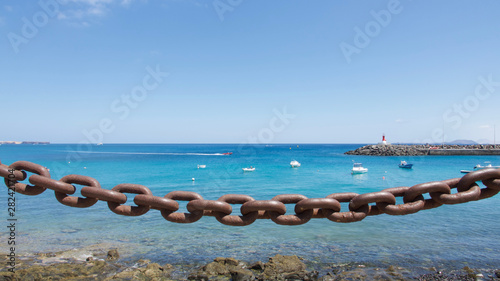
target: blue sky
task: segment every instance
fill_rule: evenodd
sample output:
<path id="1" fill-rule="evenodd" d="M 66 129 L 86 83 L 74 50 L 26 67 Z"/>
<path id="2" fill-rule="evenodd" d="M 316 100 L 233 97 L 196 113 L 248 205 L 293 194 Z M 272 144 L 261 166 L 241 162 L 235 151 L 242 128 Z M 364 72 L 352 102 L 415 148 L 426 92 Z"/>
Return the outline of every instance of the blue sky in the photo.
<path id="1" fill-rule="evenodd" d="M 390 142 L 442 142 L 458 139 L 493 140 L 494 125 L 500 132 L 500 51 L 500 1 L 292 1 L 230 0 L 54 0 L 28 1 L 4 0 L 0 3 L 0 96 L 4 119 L 0 140 L 34 140 L 64 143 L 89 142 L 122 143 L 377 143 L 384 132 Z"/>

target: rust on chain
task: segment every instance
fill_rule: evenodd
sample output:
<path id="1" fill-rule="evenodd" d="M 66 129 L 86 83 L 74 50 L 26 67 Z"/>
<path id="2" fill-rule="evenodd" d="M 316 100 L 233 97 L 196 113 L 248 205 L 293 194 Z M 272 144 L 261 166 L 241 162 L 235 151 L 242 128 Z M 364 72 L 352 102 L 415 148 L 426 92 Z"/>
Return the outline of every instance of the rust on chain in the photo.
<path id="1" fill-rule="evenodd" d="M 425 183 L 419 184 L 413 186 L 404 194 L 403 198 L 404 202 L 410 202 L 414 200 L 419 196 L 423 196 L 423 194 L 430 193 L 439 194 L 437 193 L 450 194 L 451 192 L 449 185 L 443 182 L 429 182 Z M 444 204 L 435 200 L 432 196 L 430 199 L 424 199 L 424 203 L 423 210 L 425 210 L 439 207 Z"/>
<path id="2" fill-rule="evenodd" d="M 12 180 L 7 177 L 4 181 L 8 187 L 14 190 L 19 193 L 26 195 L 37 195 L 42 193 L 47 189 L 41 186 L 33 185 L 29 185 L 22 183 L 20 183 L 16 180 Z M 23 161 L 18 161 L 9 165 L 9 169 L 19 170 L 26 171 L 48 178 L 50 178 L 50 174 L 47 168 L 37 164 L 31 162 Z M 16 174 L 19 175 L 19 172 Z"/>
<path id="3" fill-rule="evenodd" d="M 221 212 L 214 212 L 216 219 L 221 223 L 226 225 L 237 226 L 245 226 L 253 223 L 257 218 L 260 212 L 256 211 L 250 211 L 244 215 L 240 207 L 240 212 L 242 212 L 242 216 L 235 215 L 231 215 L 231 211 L 229 214 Z M 234 194 L 228 194 L 219 198 L 217 201 L 224 202 L 230 204 L 244 204 L 248 202 L 252 202 L 256 200 L 250 196 L 246 195 Z"/>
<path id="4" fill-rule="evenodd" d="M 311 219 L 314 213 L 314 209 L 305 209 L 300 212 L 293 215 L 287 215 L 272 211 L 269 211 L 269 213 L 271 220 L 278 224 L 285 225 L 298 225 L 306 223 Z M 298 194 L 284 194 L 275 196 L 272 200 L 278 201 L 284 204 L 290 204 L 299 203 L 300 201 L 308 199 L 306 196 Z"/>
<path id="5" fill-rule="evenodd" d="M 298 202 L 295 206 L 295 213 L 298 214 L 302 213 L 307 210 L 313 210 L 312 218 L 325 218 L 323 210 L 331 210 L 334 212 L 339 212 L 341 208 L 340 202 L 332 198 L 307 198 L 309 199 L 304 199 Z"/>
<path id="6" fill-rule="evenodd" d="M 469 173 L 465 175 L 458 181 L 457 186 L 457 191 L 464 191 L 467 187 L 475 184 L 475 182 L 480 181 L 487 187 L 480 190 L 480 194 L 476 200 L 488 198 L 493 196 L 500 192 L 500 169 L 484 169 L 473 172 L 475 173 Z"/>
<path id="7" fill-rule="evenodd" d="M 127 200 L 127 198 L 125 194 L 116 191 L 104 189 L 99 188 L 101 187 L 88 186 L 84 186 L 81 190 L 81 194 L 86 197 L 93 198 L 107 202 L 114 202 L 120 204 L 124 204 Z"/>
<path id="8" fill-rule="evenodd" d="M 68 194 L 75 194 L 75 186 L 70 192 L 58 191 L 56 189 L 55 193 L 56 199 L 61 203 L 68 206 L 73 207 L 84 208 L 92 206 L 99 201 L 98 199 L 90 197 L 84 197 L 69 196 Z M 67 184 L 71 185 L 72 184 L 76 184 L 98 188 L 100 188 L 100 185 L 98 181 L 92 178 L 87 176 L 77 175 L 67 175 L 60 179 L 61 182 Z M 52 183 L 51 186 L 53 187 L 57 186 Z"/>
<path id="9" fill-rule="evenodd" d="M 364 206 L 368 206 L 369 210 L 367 216 L 379 215 L 383 212 L 375 205 L 374 207 L 368 204 L 373 203 L 384 202 L 390 204 L 395 204 L 396 200 L 395 196 L 391 192 L 378 191 L 380 192 L 375 192 L 358 195 L 351 199 L 349 206 L 349 210 L 353 211 L 359 209 Z"/>
<path id="10" fill-rule="evenodd" d="M 396 205 L 388 202 L 377 202 L 376 205 L 381 212 L 391 215 L 405 215 L 415 213 L 423 209 L 425 203 L 423 195 L 419 195 L 411 201 L 402 201 L 405 203 Z M 404 186 L 402 187 L 398 187 L 390 188 L 382 190 L 383 192 L 387 192 L 391 193 L 394 197 L 403 197 L 404 195 L 411 187 Z"/>
<path id="11" fill-rule="evenodd" d="M 476 183 L 472 183 L 466 186 L 463 186 L 459 191 L 458 187 L 460 183 L 458 177 L 457 179 L 453 179 L 445 181 L 441 181 L 442 184 L 448 185 L 450 189 L 450 193 L 452 189 L 457 188 L 458 192 L 454 194 L 448 194 L 444 193 L 436 192 L 430 192 L 431 198 L 438 202 L 442 204 L 455 204 L 464 203 L 477 200 L 481 193 L 480 188 Z"/>
<path id="12" fill-rule="evenodd" d="M 151 206 L 151 209 L 161 210 L 163 209 L 168 210 L 174 212 L 178 210 L 179 208 L 179 204 L 174 200 L 162 197 L 144 194 L 137 194 L 134 198 L 134 203 L 138 205 L 139 205 Z"/>
<path id="13" fill-rule="evenodd" d="M 369 205 L 364 205 L 360 208 L 355 210 L 351 210 L 346 212 L 338 212 L 327 210 L 322 212 L 330 221 L 345 223 L 361 221 L 368 215 L 369 211 Z M 340 202 L 350 202 L 354 198 L 360 194 L 348 192 L 343 193 L 336 193 L 328 195 L 326 198 L 334 199 Z"/>
<path id="14" fill-rule="evenodd" d="M 225 202 L 214 200 L 207 200 L 198 199 L 190 201 L 189 201 L 186 207 L 189 212 L 203 211 L 204 216 L 215 216 L 214 212 L 221 212 L 227 214 L 231 214 L 232 210 L 232 209 L 231 205 Z"/>
<path id="15" fill-rule="evenodd" d="M 29 181 L 31 184 L 39 186 L 53 190 L 57 192 L 69 194 L 74 194 L 76 190 L 76 188 L 72 185 L 61 180 L 60 181 L 34 174 L 30 177 Z"/>
<path id="16" fill-rule="evenodd" d="M 108 206 L 111 211 L 118 214 L 128 216 L 138 216 L 142 215 L 146 213 L 150 210 L 150 205 L 142 205 L 134 206 L 124 205 L 120 203 L 112 202 L 108 202 Z M 112 188 L 112 190 L 117 192 L 124 193 L 142 194 L 147 195 L 152 195 L 152 192 L 145 186 L 137 184 L 133 184 L 123 183 L 125 184 L 120 184 Z"/>
<path id="17" fill-rule="evenodd" d="M 286 214 L 286 206 L 282 202 L 270 200 L 257 200 L 255 201 L 248 201 L 242 205 L 240 210 L 243 215 L 253 212 L 257 211 L 258 215 L 257 219 L 270 219 L 269 212 L 277 212 L 281 214 Z"/>
<path id="18" fill-rule="evenodd" d="M 161 209 L 161 213 L 164 218 L 169 221 L 179 223 L 192 223 L 198 221 L 203 215 L 203 211 L 195 211 L 187 213 L 183 213 L 175 212 L 178 210 L 172 211 L 173 210 Z M 182 201 L 203 200 L 203 197 L 197 193 L 193 192 L 185 191 L 172 191 L 163 197 L 169 199 Z"/>
<path id="19" fill-rule="evenodd" d="M 492 197 L 500 192 L 500 190 L 496 188 L 500 188 L 500 183 L 494 182 L 499 180 L 493 180 L 489 179 L 487 180 L 483 180 L 482 183 L 487 187 L 482 189 L 481 188 L 481 193 L 478 200 L 480 200 Z"/>
<path id="20" fill-rule="evenodd" d="M 2 177 L 6 179 L 13 180 L 22 181 L 26 179 L 27 175 L 25 171 L 10 169 L 9 166 L 5 165 L 0 163 L 0 177 Z"/>
<path id="21" fill-rule="evenodd" d="M 272 219 L 276 224 L 295 225 L 306 223 L 312 218 L 327 218 L 332 221 L 345 223 L 360 221 L 366 217 L 380 214 L 403 215 L 415 213 L 419 211 L 438 207 L 444 204 L 456 204 L 488 198 L 500 192 L 500 169 L 487 169 L 471 172 L 461 178 L 457 178 L 419 184 L 409 187 L 405 186 L 385 189 L 380 191 L 363 194 L 351 193 L 334 193 L 322 198 L 311 198 L 298 194 L 280 194 L 269 200 L 256 200 L 249 195 L 233 194 L 222 195 L 218 200 L 206 200 L 198 193 L 186 191 L 172 191 L 163 197 L 153 196 L 151 191 L 146 187 L 138 184 L 119 184 L 110 190 L 102 189 L 98 181 L 90 177 L 79 175 L 68 175 L 58 180 L 51 179 L 48 169 L 40 165 L 25 161 L 18 161 L 8 166 L 0 163 L 0 177 L 3 177 L 7 187 L 25 195 L 37 195 L 48 189 L 53 190 L 58 201 L 65 205 L 73 207 L 90 207 L 98 201 L 108 202 L 109 209 L 118 214 L 129 216 L 139 216 L 153 209 L 159 210 L 164 218 L 172 222 L 181 223 L 195 222 L 204 216 L 213 216 L 223 224 L 239 226 L 249 225 L 257 219 Z M 122 205 L 127 202 L 127 197 L 124 193 L 136 194 L 133 200 L 137 206 Z M 178 201 L 188 201 L 187 206 L 188 213 L 176 212 L 180 209 Z M 285 204 L 295 204 L 295 214 L 287 216 Z M 241 204 L 240 215 L 232 215 L 232 204 Z M 80 192 L 83 197 L 69 196 L 77 192 L 74 184 L 83 185 Z M 29 178 L 30 185 L 18 182 L 27 179 L 27 172 L 34 173 Z M 341 212 L 341 203 L 348 203 L 349 211 Z M 481 189 L 477 183 L 481 181 L 486 187 Z M 397 198 L 402 198 L 403 204 L 397 204 Z M 456 187 L 457 193 L 451 193 Z M 430 198 L 424 200 L 424 195 Z"/>
<path id="22" fill-rule="evenodd" d="M 486 178 L 485 179 L 481 179 L 482 183 L 488 188 L 493 190 L 500 191 L 500 169 L 495 169 L 497 170 L 483 170 L 483 171 L 482 175 Z"/>

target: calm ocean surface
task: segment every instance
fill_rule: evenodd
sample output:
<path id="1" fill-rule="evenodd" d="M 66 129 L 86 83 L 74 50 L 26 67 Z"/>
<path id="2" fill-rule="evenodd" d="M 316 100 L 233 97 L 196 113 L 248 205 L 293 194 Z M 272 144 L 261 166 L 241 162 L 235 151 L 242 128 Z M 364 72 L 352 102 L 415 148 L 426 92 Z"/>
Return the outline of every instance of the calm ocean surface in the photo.
<path id="1" fill-rule="evenodd" d="M 500 264 L 500 196 L 465 204 L 446 206 L 405 216 L 384 215 L 368 217 L 361 222 L 342 224 L 323 219 L 314 219 L 301 226 L 280 226 L 269 220 L 258 220 L 248 227 L 233 227 L 222 225 L 212 217 L 205 217 L 193 224 L 176 224 L 164 220 L 159 211 L 153 210 L 140 217 L 125 217 L 112 213 L 103 201 L 89 208 L 79 209 L 64 206 L 56 200 L 52 191 L 48 190 L 37 196 L 16 195 L 18 255 L 82 248 L 97 244 L 118 247 L 121 254 L 130 259 L 146 258 L 159 263 L 206 263 L 219 256 L 232 257 L 246 261 L 265 261 L 276 254 L 295 254 L 312 263 L 363 263 L 378 266 L 398 265 L 406 267 L 497 268 Z M 102 146 L 80 147 L 76 145 L 0 145 L 0 162 L 8 165 L 19 160 L 31 161 L 49 167 L 53 178 L 58 179 L 67 174 L 81 174 L 97 179 L 103 188 L 110 189 L 120 183 L 137 183 L 149 187 L 155 196 L 163 196 L 173 190 L 195 191 L 205 198 L 215 200 L 226 193 L 247 194 L 259 200 L 267 200 L 279 194 L 299 193 L 311 198 L 324 197 L 332 193 L 345 192 L 367 193 L 397 186 L 409 186 L 425 182 L 461 177 L 460 171 L 488 161 L 495 165 L 500 165 L 500 158 L 493 156 L 375 157 L 343 155 L 344 152 L 362 146 L 337 144 L 259 145 L 137 144 L 106 144 Z M 369 169 L 366 175 L 350 175 L 353 159 Z M 1 193 L 2 211 L 7 224 L 7 191 Z M 402 159 L 415 164 L 412 170 L 399 169 L 398 164 Z M 297 160 L 303 165 L 295 170 L 289 167 L 290 160 Z M 2 230 L 2 249 L 7 250 L 7 233 Z M 243 173 L 242 167 L 255 166 L 255 172 Z M 239 214 L 239 205 L 234 205 L 232 214 Z M 205 169 L 197 169 L 198 164 L 208 165 Z M 186 202 L 181 202 L 181 211 L 185 211 Z M 220 154 L 225 152 L 234 152 L 229 156 Z M 290 214 L 294 209 L 287 206 Z M 348 210 L 344 203 L 341 209 Z"/>

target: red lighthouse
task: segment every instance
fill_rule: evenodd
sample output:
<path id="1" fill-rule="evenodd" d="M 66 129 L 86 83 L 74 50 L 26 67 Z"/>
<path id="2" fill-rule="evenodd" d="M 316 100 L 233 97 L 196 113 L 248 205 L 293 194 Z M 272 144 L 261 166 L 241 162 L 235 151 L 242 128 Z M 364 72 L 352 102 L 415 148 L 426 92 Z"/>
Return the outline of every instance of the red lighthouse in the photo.
<path id="1" fill-rule="evenodd" d="M 379 145 L 388 145 L 391 144 L 387 142 L 385 136 L 385 134 L 383 134 L 382 138 L 382 142 L 379 143 Z"/>

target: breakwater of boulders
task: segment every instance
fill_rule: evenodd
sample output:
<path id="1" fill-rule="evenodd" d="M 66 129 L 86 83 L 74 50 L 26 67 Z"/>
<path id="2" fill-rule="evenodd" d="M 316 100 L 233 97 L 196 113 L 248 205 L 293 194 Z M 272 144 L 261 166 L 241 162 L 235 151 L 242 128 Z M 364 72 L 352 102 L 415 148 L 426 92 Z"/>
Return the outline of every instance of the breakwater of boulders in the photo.
<path id="1" fill-rule="evenodd" d="M 366 145 L 355 150 L 345 152 L 344 154 L 351 155 L 361 155 L 384 156 L 412 156 L 435 155 L 500 155 L 500 145 L 482 145 L 478 144 L 474 145 L 427 145 L 429 144 L 415 145 L 389 144 L 378 144 L 376 145 Z"/>

